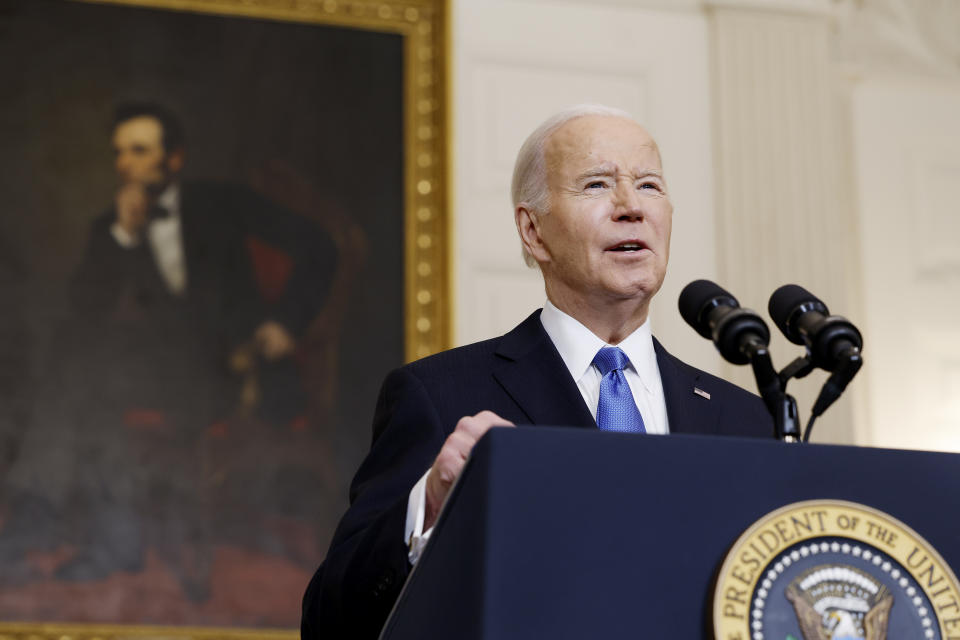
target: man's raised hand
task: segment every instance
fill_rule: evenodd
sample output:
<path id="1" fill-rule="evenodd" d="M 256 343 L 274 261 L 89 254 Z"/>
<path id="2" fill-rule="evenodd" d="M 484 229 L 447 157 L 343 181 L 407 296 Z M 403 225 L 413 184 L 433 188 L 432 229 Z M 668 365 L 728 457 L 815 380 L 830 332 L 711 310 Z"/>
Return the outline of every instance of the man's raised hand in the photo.
<path id="1" fill-rule="evenodd" d="M 424 531 L 430 529 L 434 524 L 442 504 L 454 482 L 461 472 L 475 443 L 493 426 L 515 426 L 511 422 L 486 409 L 474 415 L 460 418 L 453 432 L 449 435 L 434 462 L 427 477 L 426 488 Z"/>
<path id="2" fill-rule="evenodd" d="M 118 190 L 115 197 L 115 206 L 118 225 L 132 238 L 138 238 L 147 221 L 147 213 L 149 202 L 145 189 L 140 183 L 128 183 L 121 186 Z"/>

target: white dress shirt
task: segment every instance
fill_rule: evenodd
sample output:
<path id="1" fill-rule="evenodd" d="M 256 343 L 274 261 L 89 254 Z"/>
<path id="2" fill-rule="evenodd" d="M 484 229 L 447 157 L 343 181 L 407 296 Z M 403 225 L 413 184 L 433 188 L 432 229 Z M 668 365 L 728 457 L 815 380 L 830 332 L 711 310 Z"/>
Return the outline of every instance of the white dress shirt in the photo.
<path id="1" fill-rule="evenodd" d="M 187 271 L 182 238 L 180 213 L 181 209 L 179 184 L 173 183 L 166 188 L 155 201 L 155 206 L 165 210 L 167 215 L 150 219 L 146 226 L 146 236 L 159 271 L 169 291 L 176 296 L 183 295 L 187 287 Z M 116 222 L 111 227 L 111 234 L 120 246 L 130 249 L 137 247 L 141 242 L 141 237 L 130 234 Z"/>
<path id="2" fill-rule="evenodd" d="M 665 434 L 669 432 L 662 383 L 654 349 L 649 319 L 619 344 L 611 345 L 605 342 L 574 318 L 559 310 L 548 299 L 539 318 L 577 385 L 586 404 L 595 420 L 599 401 L 599 389 L 602 375 L 592 362 L 598 351 L 605 346 L 618 346 L 627 356 L 630 362 L 624 373 L 644 422 L 646 432 L 652 434 Z"/>
<path id="3" fill-rule="evenodd" d="M 605 346 L 617 346 L 624 351 L 631 363 L 624 372 L 648 434 L 668 434 L 669 430 L 664 394 L 652 338 L 649 319 L 618 345 L 610 345 L 598 337 L 578 321 L 557 308 L 548 300 L 544 305 L 539 319 L 575 381 L 588 408 L 595 420 L 599 401 L 599 389 L 602 376 L 592 362 L 597 352 Z M 432 532 L 423 530 L 425 515 L 425 490 L 429 468 L 409 493 L 404 539 L 409 547 L 408 557 L 412 565 L 416 562 Z"/>

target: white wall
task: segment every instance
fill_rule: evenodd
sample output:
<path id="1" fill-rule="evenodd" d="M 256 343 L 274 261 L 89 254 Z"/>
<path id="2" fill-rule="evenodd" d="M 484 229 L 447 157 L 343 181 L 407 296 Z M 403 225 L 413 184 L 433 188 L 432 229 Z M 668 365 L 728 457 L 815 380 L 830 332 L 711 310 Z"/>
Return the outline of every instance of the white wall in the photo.
<path id="1" fill-rule="evenodd" d="M 898 447 L 960 450 L 960 197 L 960 83 L 919 77 L 866 78 L 856 84 L 853 95 L 858 196 L 861 207 L 861 228 L 864 283 L 864 332 L 867 337 L 866 386 L 870 411 L 866 441 Z"/>
<path id="2" fill-rule="evenodd" d="M 722 363 L 710 344 L 684 325 L 676 310 L 677 293 L 688 281 L 706 276 L 725 285 L 747 305 L 765 314 L 767 296 L 779 284 L 796 281 L 822 297 L 834 311 L 857 321 L 865 335 L 865 368 L 845 395 L 818 424 L 815 440 L 903 447 L 960 450 L 960 226 L 954 190 L 960 181 L 956 150 L 960 144 L 960 4 L 902 0 L 452 0 L 453 178 L 455 341 L 465 343 L 503 333 L 544 301 L 540 275 L 522 265 L 508 197 L 512 161 L 524 137 L 544 118 L 565 105 L 596 101 L 629 110 L 645 123 L 659 141 L 676 208 L 670 273 L 651 310 L 655 333 L 680 358 L 752 388 L 750 371 Z M 825 374 L 792 383 L 804 420 Z M 772 348 L 779 367 L 801 351 L 777 337 Z"/>
<path id="3" fill-rule="evenodd" d="M 865 339 L 865 372 L 857 387 L 864 401 L 858 416 L 858 440 L 869 445 L 960 451 L 960 208 L 956 194 L 960 181 L 960 40 L 960 3 L 931 0 L 842 0 L 837 16 L 838 56 L 847 69 L 851 139 L 862 279 L 860 291 Z"/>
<path id="4" fill-rule="evenodd" d="M 522 264 L 508 191 L 513 162 L 522 141 L 543 119 L 565 106 L 589 101 L 623 108 L 645 123 L 659 142 L 663 152 L 666 176 L 674 199 L 675 211 L 670 274 L 651 311 L 656 335 L 679 356 L 716 371 L 719 362 L 710 344 L 697 337 L 682 323 L 675 305 L 681 287 L 696 277 L 714 277 L 716 268 L 707 29 L 706 17 L 699 9 L 662 11 L 631 7 L 631 3 L 461 0 L 453 3 L 453 83 L 454 167 L 455 341 L 463 344 L 506 332 L 545 300 L 540 274 Z"/>

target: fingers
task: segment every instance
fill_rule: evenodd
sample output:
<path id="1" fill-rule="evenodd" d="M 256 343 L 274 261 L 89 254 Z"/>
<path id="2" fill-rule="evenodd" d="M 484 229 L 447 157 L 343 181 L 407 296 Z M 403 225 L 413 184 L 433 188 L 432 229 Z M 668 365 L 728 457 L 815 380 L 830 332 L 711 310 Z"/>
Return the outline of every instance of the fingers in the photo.
<path id="1" fill-rule="evenodd" d="M 493 412 L 484 410 L 473 416 L 467 416 L 460 419 L 441 450 L 442 455 L 446 449 L 452 458 L 459 461 L 460 469 L 476 442 L 493 426 L 514 426 L 512 422 L 502 418 Z M 452 454 L 457 454 L 454 458 Z"/>
<path id="2" fill-rule="evenodd" d="M 451 486 L 462 469 L 475 441 L 465 434 L 455 432 L 448 437 L 443 447 L 434 462 L 431 474 L 444 487 L 442 490 L 444 496 L 437 496 L 442 501 L 447 489 Z"/>
<path id="3" fill-rule="evenodd" d="M 463 417 L 458 422 L 453 432 L 448 436 L 435 460 L 427 479 L 425 530 L 431 526 L 452 485 L 461 472 L 469 455 L 477 441 L 493 426 L 514 426 L 512 422 L 501 417 L 491 411 L 482 411 L 476 415 Z"/>
<path id="4" fill-rule="evenodd" d="M 462 418 L 456 426 L 455 431 L 462 431 L 472 436 L 474 441 L 479 440 L 492 426 L 514 426 L 512 422 L 501 417 L 489 410 L 484 410 L 475 415 Z"/>
<path id="5" fill-rule="evenodd" d="M 296 342 L 292 335 L 280 324 L 274 321 L 266 321 L 254 332 L 254 339 L 262 355 L 268 360 L 276 360 L 290 354 L 295 350 Z"/>
<path id="6" fill-rule="evenodd" d="M 136 235 L 145 224 L 147 219 L 146 213 L 148 202 L 144 188 L 136 183 L 124 184 L 118 191 L 115 200 L 118 224 L 131 235 Z"/>

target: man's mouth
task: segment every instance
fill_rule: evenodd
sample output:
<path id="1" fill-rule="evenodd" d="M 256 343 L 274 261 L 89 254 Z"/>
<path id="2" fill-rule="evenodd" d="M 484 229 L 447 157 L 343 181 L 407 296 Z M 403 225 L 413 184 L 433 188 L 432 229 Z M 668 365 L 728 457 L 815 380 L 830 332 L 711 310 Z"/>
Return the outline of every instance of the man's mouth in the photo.
<path id="1" fill-rule="evenodd" d="M 617 244 L 607 248 L 607 251 L 628 252 L 636 252 L 647 248 L 645 244 L 642 242 L 634 240 L 629 240 Z"/>

